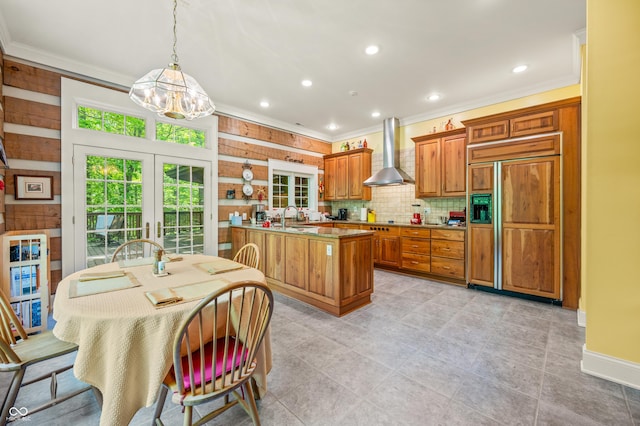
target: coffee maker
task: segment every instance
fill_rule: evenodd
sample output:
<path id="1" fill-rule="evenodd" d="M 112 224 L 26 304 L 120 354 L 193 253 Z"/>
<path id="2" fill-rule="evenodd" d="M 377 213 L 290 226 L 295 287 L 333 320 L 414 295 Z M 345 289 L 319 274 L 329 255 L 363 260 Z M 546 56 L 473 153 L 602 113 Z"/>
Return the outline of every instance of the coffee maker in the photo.
<path id="1" fill-rule="evenodd" d="M 338 208 L 338 215 L 337 219 L 340 220 L 347 220 L 347 217 L 348 209 L 344 208 L 340 208 L 339 210 Z"/>
<path id="2" fill-rule="evenodd" d="M 262 204 L 254 204 L 253 206 L 252 217 L 254 217 L 257 223 L 258 222 L 264 222 L 265 219 L 266 221 L 266 217 L 265 206 Z"/>

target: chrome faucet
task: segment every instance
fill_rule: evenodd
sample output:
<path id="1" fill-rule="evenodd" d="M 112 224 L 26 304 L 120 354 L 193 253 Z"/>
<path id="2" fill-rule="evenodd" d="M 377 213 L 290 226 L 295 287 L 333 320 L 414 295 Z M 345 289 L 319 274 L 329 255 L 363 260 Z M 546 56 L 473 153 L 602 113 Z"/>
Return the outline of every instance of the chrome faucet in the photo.
<path id="1" fill-rule="evenodd" d="M 289 208 L 293 208 L 297 213 L 297 207 L 294 205 L 289 205 L 284 209 L 282 217 L 282 227 L 283 231 L 285 229 L 286 217 L 286 213 Z"/>

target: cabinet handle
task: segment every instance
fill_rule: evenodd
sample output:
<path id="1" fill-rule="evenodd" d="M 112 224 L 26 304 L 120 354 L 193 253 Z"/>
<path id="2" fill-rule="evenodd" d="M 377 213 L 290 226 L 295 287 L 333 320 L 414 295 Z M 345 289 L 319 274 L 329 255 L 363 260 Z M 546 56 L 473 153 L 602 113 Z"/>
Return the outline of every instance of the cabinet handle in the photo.
<path id="1" fill-rule="evenodd" d="M 443 268 L 448 270 L 451 269 L 449 266 L 443 266 Z"/>
<path id="2" fill-rule="evenodd" d="M 420 262 L 415 261 L 411 261 L 411 264 L 417 264 Z"/>
<path id="3" fill-rule="evenodd" d="M 419 248 L 419 246 L 417 245 L 412 245 L 412 248 Z"/>
<path id="4" fill-rule="evenodd" d="M 451 249 L 446 247 L 443 247 L 442 250 L 445 251 L 451 251 Z"/>

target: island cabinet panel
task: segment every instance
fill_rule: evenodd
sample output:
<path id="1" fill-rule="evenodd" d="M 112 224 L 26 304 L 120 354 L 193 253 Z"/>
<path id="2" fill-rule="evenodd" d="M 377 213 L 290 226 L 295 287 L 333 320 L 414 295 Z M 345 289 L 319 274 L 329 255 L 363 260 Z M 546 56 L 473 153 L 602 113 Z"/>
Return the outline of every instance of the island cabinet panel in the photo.
<path id="1" fill-rule="evenodd" d="M 265 239 L 265 249 L 261 253 L 261 265 L 264 265 L 265 270 L 264 272 L 266 277 L 280 281 L 284 281 L 285 273 L 285 246 L 284 235 L 273 233 L 264 233 Z"/>
<path id="2" fill-rule="evenodd" d="M 247 243 L 246 230 L 241 228 L 231 228 L 232 246 L 232 257 L 235 256 L 239 249 Z"/>
<path id="3" fill-rule="evenodd" d="M 340 247 L 340 266 L 342 278 L 341 292 L 340 297 L 342 301 L 348 303 L 363 294 L 370 293 L 373 288 L 373 279 L 372 240 L 368 239 L 357 239 L 341 242 Z"/>
<path id="4" fill-rule="evenodd" d="M 285 278 L 284 283 L 307 291 L 308 280 L 307 279 L 309 274 L 308 267 L 308 238 L 292 236 L 287 235 L 285 238 L 285 258 L 290 261 L 285 262 Z"/>
<path id="5" fill-rule="evenodd" d="M 253 243 L 258 246 L 258 250 L 260 254 L 260 260 L 258 268 L 261 272 L 265 273 L 265 263 L 263 258 L 266 254 L 265 245 L 265 234 L 261 232 L 257 231 L 253 231 L 249 230 L 246 234 L 246 243 Z"/>
<path id="6" fill-rule="evenodd" d="M 309 240 L 309 260 L 309 268 L 308 272 L 309 276 L 309 280 L 308 291 L 313 294 L 331 299 L 335 298 L 335 289 L 333 284 L 337 278 L 336 269 L 338 262 L 334 261 L 333 253 L 336 253 L 336 244 L 330 243 L 320 240 Z"/>
<path id="7" fill-rule="evenodd" d="M 337 316 L 341 316 L 370 303 L 373 290 L 373 234 L 343 229 L 318 228 L 316 232 L 305 232 L 267 228 L 254 228 L 247 226 L 232 226 L 232 234 L 239 245 L 249 240 L 260 241 L 259 237 L 253 235 L 250 239 L 247 234 L 262 234 L 261 258 L 264 262 L 264 271 L 267 282 L 272 290 L 304 302 Z M 238 247 L 233 247 L 233 252 L 237 252 Z"/>

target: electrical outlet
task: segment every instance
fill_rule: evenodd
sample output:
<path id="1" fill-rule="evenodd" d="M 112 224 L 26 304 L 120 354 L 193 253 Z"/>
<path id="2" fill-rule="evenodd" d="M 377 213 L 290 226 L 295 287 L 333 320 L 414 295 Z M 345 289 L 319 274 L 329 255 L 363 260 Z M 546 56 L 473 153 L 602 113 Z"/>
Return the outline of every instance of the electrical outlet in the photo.
<path id="1" fill-rule="evenodd" d="M 431 211 L 432 210 L 428 207 L 425 207 L 424 210 L 425 215 L 429 215 Z"/>
<path id="2" fill-rule="evenodd" d="M 328 245 L 326 246 L 327 256 L 332 256 L 332 247 L 331 245 Z"/>

